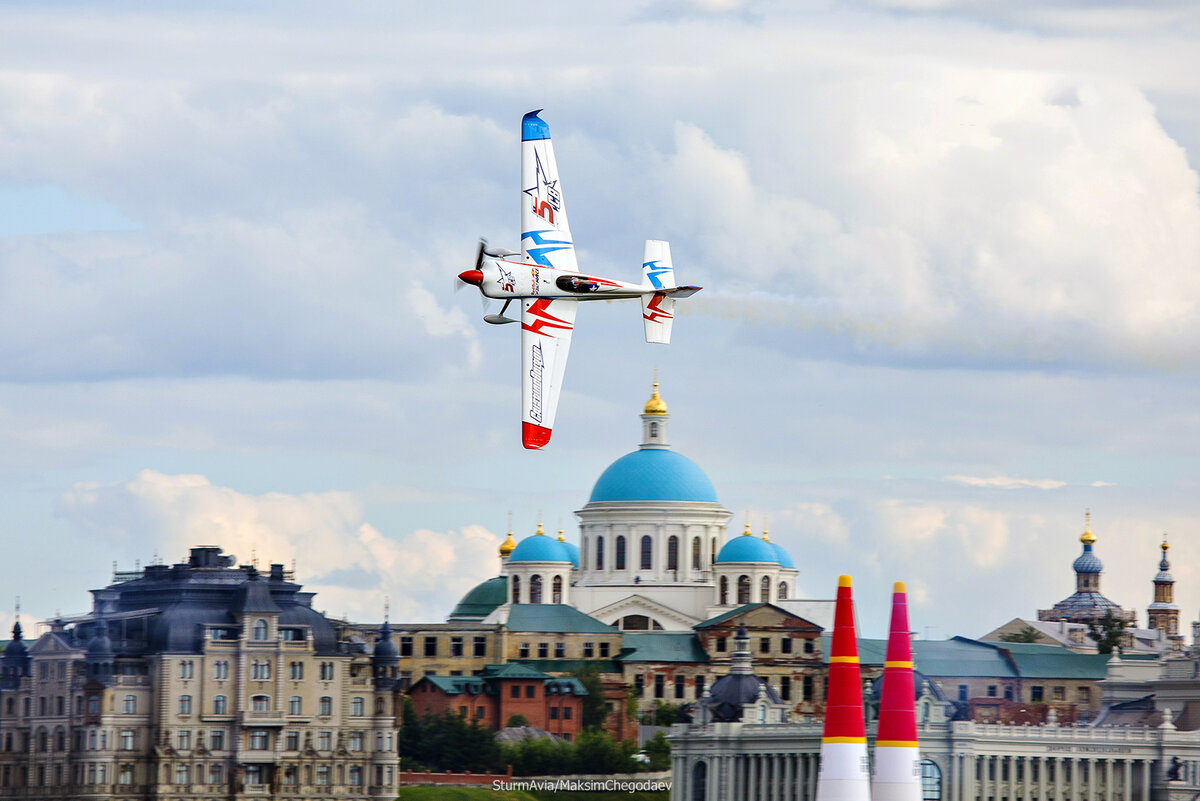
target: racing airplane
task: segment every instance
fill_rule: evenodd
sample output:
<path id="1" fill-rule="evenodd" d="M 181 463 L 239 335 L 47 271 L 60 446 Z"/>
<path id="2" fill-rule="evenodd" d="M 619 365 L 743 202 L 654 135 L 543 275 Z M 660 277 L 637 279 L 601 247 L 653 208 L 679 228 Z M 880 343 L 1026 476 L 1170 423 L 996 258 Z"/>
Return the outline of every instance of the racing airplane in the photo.
<path id="1" fill-rule="evenodd" d="M 458 274 L 461 281 L 478 287 L 485 298 L 505 300 L 501 312 L 483 317 L 490 324 L 521 323 L 522 371 L 522 442 L 526 449 L 540 449 L 550 440 L 578 303 L 582 301 L 640 298 L 646 342 L 669 343 L 676 299 L 694 294 L 701 287 L 676 285 L 668 241 L 646 240 L 644 251 L 642 283 L 628 283 L 579 272 L 548 126 L 538 115 L 541 109 L 525 114 L 522 121 L 521 252 L 490 247 L 481 239 L 474 268 Z M 513 300 L 521 301 L 520 320 L 505 315 Z"/>

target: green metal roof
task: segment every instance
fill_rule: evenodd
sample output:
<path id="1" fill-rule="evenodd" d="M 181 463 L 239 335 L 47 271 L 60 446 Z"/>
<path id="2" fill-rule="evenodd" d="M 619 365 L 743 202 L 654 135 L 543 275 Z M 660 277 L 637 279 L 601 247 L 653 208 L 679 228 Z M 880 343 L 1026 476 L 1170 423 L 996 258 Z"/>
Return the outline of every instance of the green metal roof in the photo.
<path id="1" fill-rule="evenodd" d="M 1110 658 L 1109 654 L 1086 654 L 1076 653 L 1057 645 L 1046 645 L 1006 643 L 999 646 L 1011 653 L 1021 676 L 1029 678 L 1049 678 L 1102 680 L 1107 676 L 1107 664 Z"/>
<path id="2" fill-rule="evenodd" d="M 450 696 L 465 693 L 473 695 L 487 694 L 487 688 L 485 682 L 479 676 L 450 676 L 433 675 L 424 677 L 419 681 L 428 681 Z"/>
<path id="3" fill-rule="evenodd" d="M 760 602 L 746 604 L 699 623 L 692 627 L 695 629 L 700 629 L 712 627 L 720 624 L 743 613 L 769 604 Z"/>
<path id="4" fill-rule="evenodd" d="M 520 663 L 534 669 L 550 673 L 576 673 L 582 670 L 594 670 L 600 673 L 621 673 L 622 669 L 616 661 L 606 659 L 519 659 Z"/>
<path id="5" fill-rule="evenodd" d="M 1097 680 L 1105 678 L 1109 655 L 1077 653 L 1059 645 L 1012 643 L 988 643 L 961 637 L 955 637 L 947 640 L 935 641 L 918 640 L 913 643 L 914 668 L 929 677 L 955 677 L 1092 679 Z M 881 667 L 885 661 L 886 639 L 858 639 L 860 664 Z M 829 638 L 827 634 L 822 639 L 822 653 L 827 664 L 829 652 Z"/>
<path id="6" fill-rule="evenodd" d="M 546 674 L 517 662 L 510 662 L 500 665 L 486 665 L 480 677 L 487 678 L 524 679 L 546 679 L 550 677 Z"/>
<path id="7" fill-rule="evenodd" d="M 617 659 L 622 662 L 674 662 L 701 663 L 708 662 L 709 658 L 695 634 L 691 632 L 625 632 L 623 639 L 623 648 Z"/>
<path id="8" fill-rule="evenodd" d="M 617 634 L 618 630 L 570 606 L 559 604 L 513 604 L 510 609 L 507 624 L 509 630 L 513 632 L 556 633 L 594 633 Z"/>
<path id="9" fill-rule="evenodd" d="M 507 600 L 507 579 L 501 575 L 489 579 L 476 586 L 465 595 L 454 609 L 449 616 L 448 620 L 481 620 Z"/>

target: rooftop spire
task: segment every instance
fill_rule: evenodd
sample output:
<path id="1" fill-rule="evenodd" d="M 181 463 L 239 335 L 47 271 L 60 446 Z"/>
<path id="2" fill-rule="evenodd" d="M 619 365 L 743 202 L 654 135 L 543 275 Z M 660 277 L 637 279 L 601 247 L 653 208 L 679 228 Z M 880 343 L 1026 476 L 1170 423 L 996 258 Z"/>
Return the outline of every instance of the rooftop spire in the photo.
<path id="1" fill-rule="evenodd" d="M 1090 546 L 1095 542 L 1096 538 L 1092 532 L 1090 526 L 1090 508 L 1085 510 L 1085 529 L 1080 537 L 1080 541 L 1086 546 Z"/>

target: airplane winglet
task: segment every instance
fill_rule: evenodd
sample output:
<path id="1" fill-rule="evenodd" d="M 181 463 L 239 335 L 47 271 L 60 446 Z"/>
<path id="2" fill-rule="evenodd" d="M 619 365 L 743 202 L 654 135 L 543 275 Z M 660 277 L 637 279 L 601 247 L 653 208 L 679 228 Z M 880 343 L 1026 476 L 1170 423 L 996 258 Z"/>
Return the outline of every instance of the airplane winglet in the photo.
<path id="1" fill-rule="evenodd" d="M 551 429 L 531 423 L 522 421 L 522 436 L 523 446 L 527 449 L 539 449 L 548 443 L 551 437 Z"/>
<path id="2" fill-rule="evenodd" d="M 522 123 L 522 141 L 543 140 L 551 138 L 548 124 L 539 118 L 538 115 L 542 109 L 538 109 L 527 113 L 523 116 Z"/>

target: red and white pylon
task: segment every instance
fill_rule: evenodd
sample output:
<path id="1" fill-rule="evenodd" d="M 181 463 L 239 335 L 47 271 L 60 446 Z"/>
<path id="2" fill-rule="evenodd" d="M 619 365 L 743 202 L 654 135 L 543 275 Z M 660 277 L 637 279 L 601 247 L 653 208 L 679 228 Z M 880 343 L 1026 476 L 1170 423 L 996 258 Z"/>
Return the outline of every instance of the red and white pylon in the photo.
<path id="1" fill-rule="evenodd" d="M 894 585 L 891 619 L 882 683 L 875 750 L 874 771 L 871 790 L 874 801 L 921 801 L 920 762 L 916 722 L 912 651 L 909 630 L 905 584 L 897 581 Z"/>
<path id="2" fill-rule="evenodd" d="M 827 685 L 827 695 L 816 801 L 870 801 L 870 792 L 861 681 L 850 576 L 839 576 Z"/>

